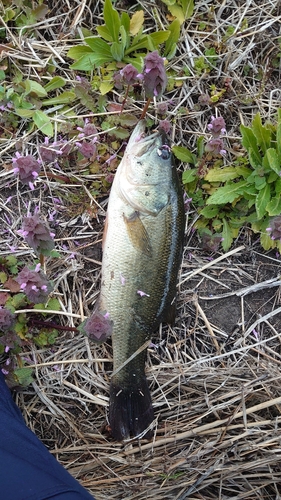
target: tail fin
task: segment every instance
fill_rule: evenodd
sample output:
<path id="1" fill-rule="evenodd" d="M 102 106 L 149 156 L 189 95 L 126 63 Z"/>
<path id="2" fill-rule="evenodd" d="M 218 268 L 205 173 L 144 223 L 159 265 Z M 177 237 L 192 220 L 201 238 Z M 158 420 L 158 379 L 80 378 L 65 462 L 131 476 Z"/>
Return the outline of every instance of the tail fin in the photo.
<path id="1" fill-rule="evenodd" d="M 132 437 L 134 437 L 143 432 L 150 425 L 153 420 L 154 416 L 151 398 L 146 378 L 144 376 L 138 385 L 136 385 L 126 388 L 120 386 L 112 381 L 110 388 L 109 420 L 112 436 L 118 441 Z M 150 431 L 146 433 L 145 438 L 151 438 L 151 433 Z"/>

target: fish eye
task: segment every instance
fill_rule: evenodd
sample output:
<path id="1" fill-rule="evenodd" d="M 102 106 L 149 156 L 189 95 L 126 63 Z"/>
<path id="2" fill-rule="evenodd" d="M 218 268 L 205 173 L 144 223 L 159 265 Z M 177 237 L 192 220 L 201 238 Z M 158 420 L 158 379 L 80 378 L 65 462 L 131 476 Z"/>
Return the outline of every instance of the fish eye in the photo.
<path id="1" fill-rule="evenodd" d="M 170 149 L 168 145 L 163 145 L 162 147 L 157 149 L 157 153 L 162 159 L 166 160 L 170 158 L 171 154 Z"/>

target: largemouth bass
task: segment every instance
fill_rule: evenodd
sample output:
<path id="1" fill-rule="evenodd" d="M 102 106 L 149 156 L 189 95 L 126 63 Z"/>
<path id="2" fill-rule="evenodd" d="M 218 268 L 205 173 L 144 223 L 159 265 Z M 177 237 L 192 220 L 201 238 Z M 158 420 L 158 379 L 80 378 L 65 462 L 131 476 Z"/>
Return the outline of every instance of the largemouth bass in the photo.
<path id="1" fill-rule="evenodd" d="M 140 121 L 132 133 L 122 160 L 118 167 L 110 193 L 103 243 L 102 278 L 99 307 L 113 322 L 112 342 L 113 346 L 113 372 L 110 389 L 109 421 L 113 437 L 119 441 L 143 433 L 152 421 L 154 417 L 151 398 L 145 374 L 146 349 L 133 356 L 146 343 L 162 321 L 172 322 L 175 309 L 174 301 L 176 293 L 177 276 L 182 257 L 185 218 L 182 192 L 171 152 L 164 133 L 158 132 L 145 136 L 145 121 Z"/>

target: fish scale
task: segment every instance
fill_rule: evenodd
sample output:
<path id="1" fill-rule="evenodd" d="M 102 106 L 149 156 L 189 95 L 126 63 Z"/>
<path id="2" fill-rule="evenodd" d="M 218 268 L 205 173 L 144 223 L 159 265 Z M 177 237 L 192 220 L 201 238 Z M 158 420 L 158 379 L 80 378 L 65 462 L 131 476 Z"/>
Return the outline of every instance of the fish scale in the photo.
<path id="1" fill-rule="evenodd" d="M 111 190 L 108 206 L 106 228 L 104 233 L 101 290 L 99 305 L 100 311 L 106 311 L 113 322 L 112 344 L 113 348 L 113 373 L 110 389 L 109 421 L 113 437 L 118 440 L 130 438 L 144 432 L 153 420 L 153 411 L 151 398 L 145 375 L 146 349 L 125 363 L 149 339 L 162 321 L 170 321 L 174 311 L 173 303 L 176 293 L 177 277 L 182 255 L 185 219 L 182 193 L 172 155 L 167 145 L 167 138 L 160 132 L 145 136 L 145 124 L 142 120 L 133 131 L 122 160 L 117 170 Z"/>

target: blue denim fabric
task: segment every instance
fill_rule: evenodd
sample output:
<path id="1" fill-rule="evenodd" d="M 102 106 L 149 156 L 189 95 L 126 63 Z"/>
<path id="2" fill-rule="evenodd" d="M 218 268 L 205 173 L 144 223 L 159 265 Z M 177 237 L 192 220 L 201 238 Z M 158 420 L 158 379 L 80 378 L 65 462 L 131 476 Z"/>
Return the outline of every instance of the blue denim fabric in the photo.
<path id="1" fill-rule="evenodd" d="M 93 498 L 56 460 L 30 429 L 26 426 L 22 415 L 12 399 L 11 394 L 4 380 L 3 375 L 0 371 L 0 497 L 4 500 L 44 500 L 48 499 L 59 500 L 93 500 Z"/>

